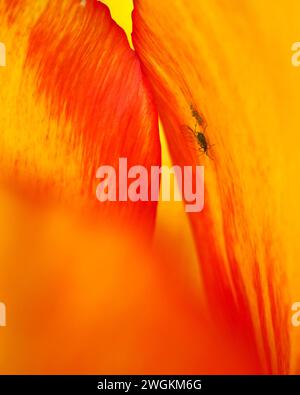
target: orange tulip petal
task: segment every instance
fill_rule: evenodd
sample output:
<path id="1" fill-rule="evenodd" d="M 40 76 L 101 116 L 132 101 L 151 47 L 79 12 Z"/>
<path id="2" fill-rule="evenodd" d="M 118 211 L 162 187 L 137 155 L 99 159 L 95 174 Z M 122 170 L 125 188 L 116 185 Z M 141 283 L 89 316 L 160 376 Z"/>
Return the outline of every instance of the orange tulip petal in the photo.
<path id="1" fill-rule="evenodd" d="M 287 90 L 282 77 L 285 73 L 277 73 L 273 65 L 278 65 L 279 53 L 284 60 L 286 42 L 282 42 L 282 29 L 276 29 L 274 21 L 281 21 L 282 7 L 272 7 L 266 2 L 242 3 L 237 0 L 229 5 L 224 2 L 172 0 L 135 0 L 133 19 L 133 43 L 142 64 L 143 71 L 150 81 L 173 160 L 176 165 L 205 164 L 205 206 L 203 212 L 190 214 L 207 294 L 209 308 L 213 311 L 214 319 L 226 324 L 244 354 L 255 359 L 261 372 L 289 372 L 290 352 L 288 324 L 289 320 L 283 265 L 284 253 L 283 240 L 280 236 L 280 213 L 278 209 L 283 189 L 278 171 L 287 151 L 282 149 L 282 117 L 280 113 L 290 93 L 283 97 L 277 84 Z M 209 147 L 208 156 L 201 154 L 196 138 L 187 126 L 193 129 L 196 122 L 192 114 L 191 104 L 204 120 L 198 128 L 205 133 Z M 284 11 L 288 20 L 296 27 L 296 1 L 294 7 Z M 271 52 L 275 41 L 276 51 Z M 282 60 L 281 68 L 287 67 Z"/>
<path id="2" fill-rule="evenodd" d="M 157 116 L 147 85 L 143 77 L 137 57 L 130 48 L 124 32 L 112 21 L 107 7 L 97 1 L 88 1 L 85 6 L 78 1 L 31 2 L 27 1 L 1 2 L 0 11 L 1 21 L 0 36 L 7 48 L 7 67 L 0 69 L 1 89 L 0 103 L 1 153 L 1 177 L 3 181 L 32 195 L 54 197 L 74 207 L 91 208 L 94 212 L 111 216 L 123 216 L 153 229 L 156 209 L 156 203 L 141 202 L 137 203 L 100 203 L 96 198 L 96 170 L 102 165 L 113 165 L 117 170 L 119 157 L 128 158 L 128 167 L 138 164 L 147 167 L 160 164 L 160 147 Z"/>

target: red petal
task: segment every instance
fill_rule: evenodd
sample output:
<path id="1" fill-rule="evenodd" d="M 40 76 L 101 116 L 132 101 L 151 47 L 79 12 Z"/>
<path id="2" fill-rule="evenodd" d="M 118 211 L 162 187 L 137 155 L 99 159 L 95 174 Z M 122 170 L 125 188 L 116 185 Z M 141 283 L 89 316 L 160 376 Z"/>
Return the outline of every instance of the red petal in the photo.
<path id="1" fill-rule="evenodd" d="M 56 198 L 75 207 L 91 208 L 101 215 L 118 216 L 123 215 L 132 222 L 153 227 L 157 203 L 100 203 L 96 198 L 96 169 L 102 165 L 113 165 L 117 170 L 119 157 L 128 157 L 128 167 L 137 164 L 148 168 L 154 164 L 160 164 L 160 146 L 158 132 L 157 115 L 141 71 L 139 62 L 128 44 L 125 34 L 112 20 L 107 7 L 97 1 L 89 1 L 83 7 L 78 0 L 66 1 L 57 0 L 38 4 L 17 2 L 1 4 L 0 13 L 5 20 L 1 27 L 7 48 L 7 68 L 1 69 L 0 77 L 5 90 L 1 99 L 1 158 L 2 178 L 28 194 L 41 197 Z"/>

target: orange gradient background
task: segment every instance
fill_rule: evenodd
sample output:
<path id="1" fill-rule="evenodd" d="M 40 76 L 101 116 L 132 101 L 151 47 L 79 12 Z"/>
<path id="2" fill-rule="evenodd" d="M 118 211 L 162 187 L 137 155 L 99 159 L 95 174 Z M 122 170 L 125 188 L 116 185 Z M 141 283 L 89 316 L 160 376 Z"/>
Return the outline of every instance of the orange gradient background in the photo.
<path id="1" fill-rule="evenodd" d="M 7 66 L 0 68 L 0 299 L 7 306 L 7 327 L 0 327 L 0 373 L 171 374 L 300 374 L 300 329 L 291 326 L 292 304 L 300 299 L 299 235 L 300 231 L 298 205 L 300 158 L 298 154 L 299 137 L 300 69 L 291 65 L 291 45 L 300 39 L 299 19 L 300 5 L 297 0 L 263 1 L 140 0 L 66 1 L 2 0 L 0 6 L 0 41 L 6 45 Z M 117 166 L 119 157 L 127 157 L 129 165 L 205 165 L 205 206 L 203 212 L 186 215 L 182 202 L 137 202 L 99 203 L 96 198 L 96 170 L 102 164 Z M 182 125 L 195 126 L 190 109 L 192 103 L 207 123 L 206 135 L 211 144 L 210 157 L 200 155 L 197 143 Z"/>

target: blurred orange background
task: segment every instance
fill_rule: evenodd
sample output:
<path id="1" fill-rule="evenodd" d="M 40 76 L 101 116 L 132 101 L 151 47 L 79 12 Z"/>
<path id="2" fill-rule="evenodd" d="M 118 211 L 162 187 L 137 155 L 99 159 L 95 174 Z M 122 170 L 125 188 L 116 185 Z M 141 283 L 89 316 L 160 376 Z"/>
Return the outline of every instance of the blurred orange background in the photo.
<path id="1" fill-rule="evenodd" d="M 0 41 L 6 44 L 8 66 L 0 68 L 0 301 L 7 306 L 7 327 L 0 327 L 0 373 L 171 374 L 264 373 L 299 374 L 300 329 L 291 326 L 291 304 L 300 300 L 299 233 L 298 203 L 300 159 L 298 154 L 299 130 L 298 118 L 300 70 L 291 65 L 291 44 L 300 40 L 298 17 L 300 6 L 298 1 L 236 1 L 163 0 L 119 0 L 87 1 L 84 7 L 80 1 L 4 1 L 0 4 Z M 205 165 L 205 209 L 201 214 L 186 216 L 182 202 L 160 202 L 156 205 L 130 204 L 100 207 L 95 195 L 95 170 L 101 163 L 114 164 L 120 156 L 129 157 L 132 164 Z M 182 125 L 195 126 L 189 110 L 192 102 L 206 119 L 209 139 L 213 144 L 212 159 L 200 155 L 182 130 Z"/>

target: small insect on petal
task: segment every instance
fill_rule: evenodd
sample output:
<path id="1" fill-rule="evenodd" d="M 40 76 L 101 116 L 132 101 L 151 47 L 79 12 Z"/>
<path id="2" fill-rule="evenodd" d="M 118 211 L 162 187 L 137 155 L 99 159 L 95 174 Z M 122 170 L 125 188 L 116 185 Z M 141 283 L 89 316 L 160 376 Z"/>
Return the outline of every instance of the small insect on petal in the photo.
<path id="1" fill-rule="evenodd" d="M 208 156 L 208 150 L 211 146 L 208 143 L 205 135 L 206 125 L 204 119 L 195 108 L 191 103 L 190 107 L 193 119 L 194 117 L 196 121 L 196 122 L 194 130 L 188 126 L 188 129 L 191 130 L 196 137 L 198 143 L 200 147 L 200 151 Z M 197 130 L 197 123 L 202 129 L 203 130 Z"/>
<path id="2" fill-rule="evenodd" d="M 191 103 L 190 107 L 192 115 L 196 120 L 199 126 L 204 127 L 205 130 L 206 128 L 206 124 L 203 117 L 202 117 L 192 104 Z"/>

